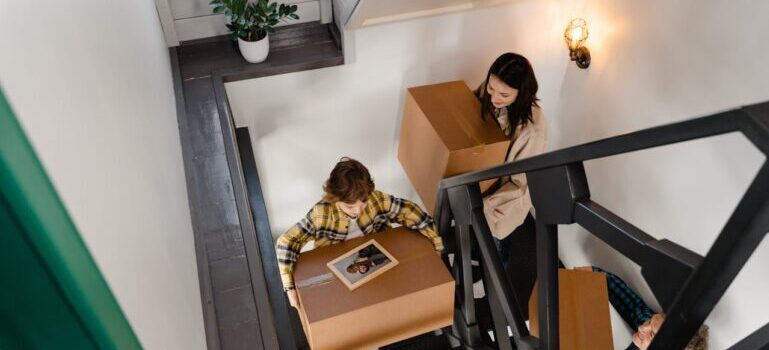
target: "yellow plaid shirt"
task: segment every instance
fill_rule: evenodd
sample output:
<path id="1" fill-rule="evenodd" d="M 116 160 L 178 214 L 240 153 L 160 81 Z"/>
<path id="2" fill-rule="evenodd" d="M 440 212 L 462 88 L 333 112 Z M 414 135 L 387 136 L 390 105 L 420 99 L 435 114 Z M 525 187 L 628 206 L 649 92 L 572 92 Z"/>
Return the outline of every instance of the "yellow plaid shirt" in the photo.
<path id="1" fill-rule="evenodd" d="M 315 247 L 320 247 L 343 242 L 347 236 L 351 219 L 339 209 L 335 204 L 324 201 L 320 201 L 311 209 L 305 217 L 278 238 L 276 245 L 277 257 L 282 281 L 285 290 L 294 289 L 293 275 L 294 267 L 301 249 L 308 241 L 314 241 Z M 378 191 L 374 191 L 369 197 L 364 208 L 358 218 L 357 223 L 364 235 L 382 231 L 391 227 L 390 223 L 394 222 L 419 232 L 431 241 L 436 251 L 443 251 L 443 243 L 437 232 L 433 219 L 413 202 Z"/>

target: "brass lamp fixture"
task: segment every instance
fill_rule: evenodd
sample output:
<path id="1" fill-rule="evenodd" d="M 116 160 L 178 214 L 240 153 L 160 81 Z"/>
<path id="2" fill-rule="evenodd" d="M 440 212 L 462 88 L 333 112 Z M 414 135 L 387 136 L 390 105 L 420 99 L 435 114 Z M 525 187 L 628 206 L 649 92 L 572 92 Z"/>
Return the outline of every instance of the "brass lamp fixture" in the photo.
<path id="1" fill-rule="evenodd" d="M 588 49 L 582 45 L 588 37 L 588 32 L 586 20 L 580 18 L 576 18 L 571 20 L 565 31 L 564 36 L 570 51 L 570 57 L 572 61 L 575 61 L 578 67 L 584 69 L 589 67 L 591 59 L 590 53 Z"/>

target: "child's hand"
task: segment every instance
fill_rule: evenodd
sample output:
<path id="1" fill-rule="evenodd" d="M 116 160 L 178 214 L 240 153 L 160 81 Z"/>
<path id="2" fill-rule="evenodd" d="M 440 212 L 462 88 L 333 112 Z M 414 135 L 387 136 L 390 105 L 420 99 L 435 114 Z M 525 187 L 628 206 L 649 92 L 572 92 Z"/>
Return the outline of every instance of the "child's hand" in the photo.
<path id="1" fill-rule="evenodd" d="M 291 306 L 298 309 L 299 307 L 299 300 L 297 296 L 296 291 L 297 290 L 294 289 L 286 291 L 287 297 L 288 295 L 289 302 Z"/>

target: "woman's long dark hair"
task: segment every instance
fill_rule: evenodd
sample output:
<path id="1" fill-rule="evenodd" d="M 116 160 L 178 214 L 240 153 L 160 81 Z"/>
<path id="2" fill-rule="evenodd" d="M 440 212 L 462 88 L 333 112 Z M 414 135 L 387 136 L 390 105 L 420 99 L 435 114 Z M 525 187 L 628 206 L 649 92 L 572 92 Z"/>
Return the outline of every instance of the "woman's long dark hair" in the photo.
<path id="1" fill-rule="evenodd" d="M 490 76 L 493 74 L 510 87 L 518 90 L 518 94 L 514 102 L 510 105 L 506 107 L 509 124 L 511 128 L 511 137 L 519 123 L 523 125 L 532 121 L 532 106 L 539 106 L 536 94 L 538 90 L 538 84 L 532 67 L 530 63 L 524 56 L 513 53 L 504 53 L 496 59 L 489 69 L 486 79 L 480 92 L 481 100 L 481 116 L 485 119 L 487 114 L 491 114 L 494 108 L 491 102 L 491 97 L 486 91 Z"/>

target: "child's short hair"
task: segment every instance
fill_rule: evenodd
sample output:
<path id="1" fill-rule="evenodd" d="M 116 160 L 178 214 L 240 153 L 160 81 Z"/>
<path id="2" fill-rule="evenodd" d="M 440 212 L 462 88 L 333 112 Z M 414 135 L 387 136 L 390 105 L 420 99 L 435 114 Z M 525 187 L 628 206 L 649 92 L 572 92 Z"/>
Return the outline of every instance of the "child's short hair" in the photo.
<path id="1" fill-rule="evenodd" d="M 359 200 L 365 202 L 367 201 L 368 197 L 374 190 L 374 183 L 366 167 L 356 160 L 344 156 L 334 167 L 323 187 L 325 193 L 323 199 L 329 202 L 335 202 L 340 201 L 344 203 L 353 203 Z"/>
<path id="2" fill-rule="evenodd" d="M 709 328 L 707 325 L 703 324 L 687 345 L 684 350 L 708 350 L 709 336 Z M 667 316 L 665 313 L 660 313 L 664 320 Z"/>
<path id="3" fill-rule="evenodd" d="M 703 324 L 698 331 L 690 341 L 685 349 L 686 350 L 708 350 L 709 327 Z"/>

